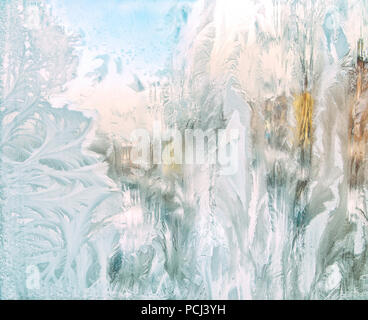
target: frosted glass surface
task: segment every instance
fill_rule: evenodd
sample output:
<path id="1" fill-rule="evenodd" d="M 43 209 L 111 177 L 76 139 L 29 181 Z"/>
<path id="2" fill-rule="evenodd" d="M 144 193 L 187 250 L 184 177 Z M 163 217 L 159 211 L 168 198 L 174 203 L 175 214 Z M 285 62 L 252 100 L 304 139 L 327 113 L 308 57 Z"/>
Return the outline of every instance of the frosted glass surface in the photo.
<path id="1" fill-rule="evenodd" d="M 367 165 L 368 127 L 368 0 L 105 0 L 0 0 L 0 299 L 368 299 L 368 169 Z"/>

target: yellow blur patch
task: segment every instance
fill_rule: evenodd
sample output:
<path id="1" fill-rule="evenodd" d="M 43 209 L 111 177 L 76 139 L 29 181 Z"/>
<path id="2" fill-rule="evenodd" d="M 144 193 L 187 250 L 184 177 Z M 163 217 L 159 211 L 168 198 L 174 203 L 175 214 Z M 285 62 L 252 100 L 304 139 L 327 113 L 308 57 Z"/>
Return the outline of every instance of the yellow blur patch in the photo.
<path id="1" fill-rule="evenodd" d="M 306 92 L 296 97 L 293 104 L 294 106 L 297 125 L 296 129 L 297 133 L 297 139 L 299 144 L 304 148 L 311 144 L 312 134 L 312 121 L 313 115 L 314 101 L 310 93 Z"/>
<path id="2" fill-rule="evenodd" d="M 182 167 L 180 164 L 176 164 L 174 160 L 174 147 L 172 142 L 171 142 L 165 147 L 168 148 L 169 153 L 169 157 L 165 156 L 165 152 L 164 155 L 164 157 L 163 155 L 166 164 L 163 164 L 162 167 L 162 171 L 165 176 L 167 176 L 171 174 L 181 174 L 182 172 Z"/>

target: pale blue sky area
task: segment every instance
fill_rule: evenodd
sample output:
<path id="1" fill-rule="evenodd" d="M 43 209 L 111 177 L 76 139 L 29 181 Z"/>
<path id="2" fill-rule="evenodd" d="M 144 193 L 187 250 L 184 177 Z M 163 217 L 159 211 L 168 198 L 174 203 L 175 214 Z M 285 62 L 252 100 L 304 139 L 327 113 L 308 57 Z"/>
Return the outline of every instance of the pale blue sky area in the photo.
<path id="1" fill-rule="evenodd" d="M 164 64 L 176 42 L 181 29 L 186 22 L 191 6 L 196 0 L 71 0 L 50 0 L 54 15 L 60 18 L 62 23 L 74 30 L 84 34 L 84 38 L 88 47 L 102 49 L 107 53 L 123 54 L 123 63 L 127 63 L 132 60 L 143 65 L 160 66 Z"/>

